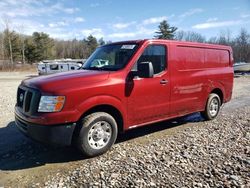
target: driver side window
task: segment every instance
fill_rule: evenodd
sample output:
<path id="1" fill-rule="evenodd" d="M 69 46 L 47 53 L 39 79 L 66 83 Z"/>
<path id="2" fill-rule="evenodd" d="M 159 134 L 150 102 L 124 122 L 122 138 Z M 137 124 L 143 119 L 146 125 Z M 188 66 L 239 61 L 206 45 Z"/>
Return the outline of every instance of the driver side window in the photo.
<path id="1" fill-rule="evenodd" d="M 137 70 L 137 67 L 138 63 L 145 62 L 151 62 L 153 66 L 154 72 L 154 74 L 158 74 L 162 72 L 166 69 L 166 50 L 165 46 L 161 45 L 149 45 L 144 51 L 138 60 L 133 68 L 133 70 Z"/>

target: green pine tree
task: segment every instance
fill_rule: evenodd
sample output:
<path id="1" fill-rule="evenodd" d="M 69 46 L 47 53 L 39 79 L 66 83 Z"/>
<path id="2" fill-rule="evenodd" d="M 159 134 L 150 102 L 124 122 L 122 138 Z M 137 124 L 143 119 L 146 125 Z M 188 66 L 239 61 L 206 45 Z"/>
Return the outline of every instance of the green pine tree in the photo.
<path id="1" fill-rule="evenodd" d="M 39 58 L 36 50 L 36 46 L 35 46 L 31 37 L 27 38 L 24 41 L 24 43 L 26 47 L 24 52 L 27 62 L 31 64 L 37 61 L 38 57 Z"/>
<path id="2" fill-rule="evenodd" d="M 87 56 L 88 57 L 93 53 L 98 46 L 98 44 L 97 40 L 94 36 L 90 35 L 86 38 L 88 39 L 84 39 L 84 42 L 88 50 L 86 51 L 88 51 Z"/>
<path id="3" fill-rule="evenodd" d="M 42 60 L 47 59 L 53 58 L 53 54 L 54 40 L 50 38 L 48 34 L 41 32 L 42 33 L 36 32 L 34 32 L 32 36 L 33 42 L 34 47 L 35 45 L 35 56 L 36 56 L 38 61 Z"/>
<path id="4" fill-rule="evenodd" d="M 103 38 L 100 38 L 98 41 L 98 43 L 100 46 L 105 45 L 105 42 Z"/>
<path id="5" fill-rule="evenodd" d="M 176 27 L 172 27 L 168 24 L 166 20 L 163 20 L 158 27 L 159 29 L 159 31 L 154 32 L 158 35 L 155 36 L 155 38 L 160 39 L 168 39 L 173 40 L 175 36 L 175 33 L 178 28 Z"/>

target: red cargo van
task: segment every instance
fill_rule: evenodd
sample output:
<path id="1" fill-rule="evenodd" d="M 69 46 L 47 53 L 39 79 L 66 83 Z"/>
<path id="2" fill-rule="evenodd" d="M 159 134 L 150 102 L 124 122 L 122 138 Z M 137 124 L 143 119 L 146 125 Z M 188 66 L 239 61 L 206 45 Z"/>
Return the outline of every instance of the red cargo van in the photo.
<path id="1" fill-rule="evenodd" d="M 233 57 L 231 47 L 218 45 L 162 40 L 138 40 L 113 43 L 99 47 L 89 58 L 81 70 L 33 78 L 22 81 L 17 92 L 17 103 L 15 107 L 16 126 L 25 134 L 38 141 L 58 145 L 70 145 L 73 141 L 83 153 L 89 156 L 95 156 L 106 152 L 115 142 L 118 132 L 122 132 L 132 128 L 181 116 L 199 111 L 206 120 L 211 120 L 218 115 L 221 105 L 231 99 L 233 83 Z M 107 62 L 102 66 L 97 62 L 101 60 Z"/>

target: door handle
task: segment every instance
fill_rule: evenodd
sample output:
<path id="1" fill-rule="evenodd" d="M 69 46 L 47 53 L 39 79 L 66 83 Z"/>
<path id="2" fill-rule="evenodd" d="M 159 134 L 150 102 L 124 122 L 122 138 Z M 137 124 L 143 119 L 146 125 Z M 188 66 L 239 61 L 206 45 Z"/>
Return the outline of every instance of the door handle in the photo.
<path id="1" fill-rule="evenodd" d="M 160 82 L 160 84 L 164 85 L 168 83 L 168 80 L 162 79 Z"/>

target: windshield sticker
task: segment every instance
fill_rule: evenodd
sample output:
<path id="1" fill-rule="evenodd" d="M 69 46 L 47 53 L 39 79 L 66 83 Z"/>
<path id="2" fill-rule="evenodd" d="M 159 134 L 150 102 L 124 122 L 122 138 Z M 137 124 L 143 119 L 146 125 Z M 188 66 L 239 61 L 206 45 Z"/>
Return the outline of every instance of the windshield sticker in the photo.
<path id="1" fill-rule="evenodd" d="M 122 45 L 121 49 L 128 49 L 132 50 L 135 46 L 136 45 Z"/>

